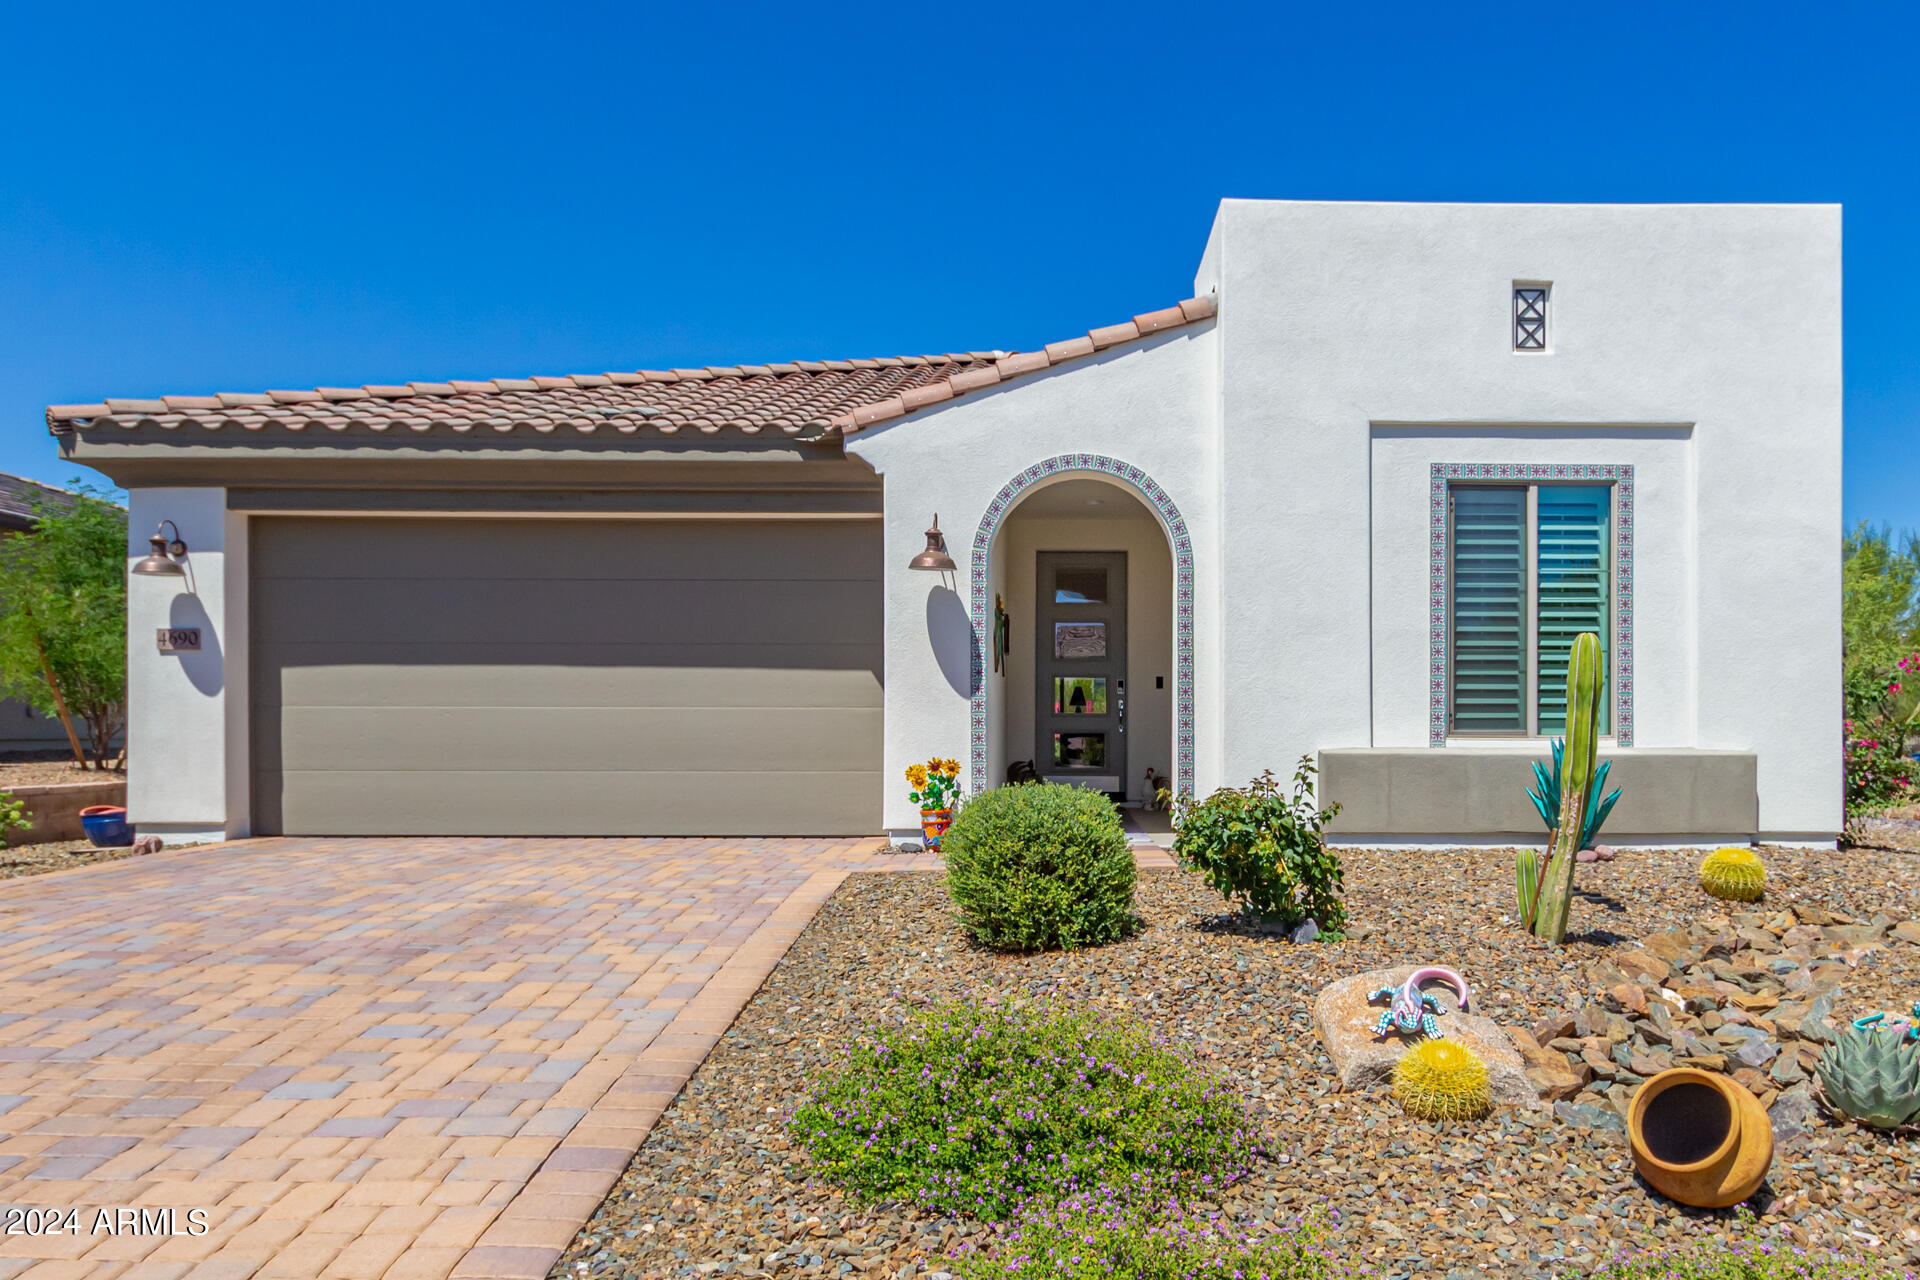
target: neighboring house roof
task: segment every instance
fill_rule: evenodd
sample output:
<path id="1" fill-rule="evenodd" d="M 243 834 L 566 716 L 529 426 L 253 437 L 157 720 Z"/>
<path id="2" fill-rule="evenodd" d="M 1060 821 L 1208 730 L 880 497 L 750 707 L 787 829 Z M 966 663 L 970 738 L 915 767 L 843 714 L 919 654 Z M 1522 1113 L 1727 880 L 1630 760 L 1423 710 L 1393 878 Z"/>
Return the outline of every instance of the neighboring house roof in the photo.
<path id="1" fill-rule="evenodd" d="M 20 530 L 31 527 L 37 518 L 34 508 L 35 499 L 62 507 L 72 504 L 73 495 L 64 490 L 9 473 L 0 472 L 0 529 Z"/>
<path id="2" fill-rule="evenodd" d="M 593 431 L 605 425 L 623 433 L 680 431 L 844 435 L 910 411 L 1214 315 L 1212 298 L 1194 299 L 1028 353 L 992 351 L 875 359 L 815 361 L 605 374 L 189 396 L 48 407 L 45 419 L 54 435 L 110 427 L 283 429 L 453 431 Z"/>

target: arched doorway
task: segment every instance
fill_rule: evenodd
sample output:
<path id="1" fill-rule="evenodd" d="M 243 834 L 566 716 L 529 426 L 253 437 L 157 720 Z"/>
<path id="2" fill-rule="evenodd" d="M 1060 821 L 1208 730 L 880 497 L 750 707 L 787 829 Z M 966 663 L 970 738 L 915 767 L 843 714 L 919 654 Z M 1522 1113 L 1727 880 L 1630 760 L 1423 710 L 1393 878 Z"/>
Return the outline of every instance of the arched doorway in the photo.
<path id="1" fill-rule="evenodd" d="M 1031 758 L 1042 775 L 1085 779 L 1089 785 L 1143 799 L 1146 769 L 1168 773 L 1175 794 L 1191 794 L 1194 786 L 1193 668 L 1193 555 L 1189 532 L 1174 500 L 1141 469 L 1102 455 L 1058 456 L 1025 469 L 996 494 L 975 535 L 971 565 L 971 789 L 977 792 L 1004 781 L 1006 762 Z M 1003 601 L 1011 621 L 1004 655 L 996 650 L 996 599 Z"/>

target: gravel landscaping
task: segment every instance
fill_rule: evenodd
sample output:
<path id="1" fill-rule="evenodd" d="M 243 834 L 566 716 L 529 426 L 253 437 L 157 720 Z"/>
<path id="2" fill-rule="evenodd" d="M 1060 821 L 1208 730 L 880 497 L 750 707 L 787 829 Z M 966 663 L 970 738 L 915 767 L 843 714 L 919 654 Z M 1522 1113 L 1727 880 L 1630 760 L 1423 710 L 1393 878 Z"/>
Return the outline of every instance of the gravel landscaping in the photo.
<path id="1" fill-rule="evenodd" d="M 1850 827 L 1849 836 L 1862 848 L 1884 848 L 1920 853 L 1920 817 L 1911 812 L 1912 806 L 1903 810 L 1857 818 Z"/>
<path id="2" fill-rule="evenodd" d="M 1136 902 L 1145 928 L 1119 943 L 1078 952 L 1005 957 L 976 946 L 954 923 L 940 872 L 854 875 L 827 904 L 653 1131 L 614 1191 L 554 1269 L 554 1276 L 936 1275 L 977 1224 L 886 1205 L 862 1208 L 811 1174 L 785 1127 L 815 1071 L 838 1065 L 862 1030 L 928 1003 L 963 996 L 1033 999 L 1142 1018 L 1173 1044 L 1235 1081 L 1254 1108 L 1273 1154 L 1219 1199 L 1226 1214 L 1255 1223 L 1290 1221 L 1316 1205 L 1338 1213 L 1331 1241 L 1341 1255 L 1382 1275 L 1572 1275 L 1628 1249 L 1745 1232 L 1920 1264 L 1920 1143 L 1797 1111 L 1806 1133 L 1785 1137 L 1749 1221 L 1735 1213 L 1684 1209 L 1657 1197 L 1635 1176 L 1611 1100 L 1639 1077 L 1584 1038 L 1641 1058 L 1730 1051 L 1738 1036 L 1710 1044 L 1718 1030 L 1772 1014 L 1770 1035 L 1790 1041 L 1813 996 L 1828 995 L 1831 1022 L 1920 999 L 1920 948 L 1910 921 L 1920 916 L 1920 857 L 1882 848 L 1820 853 L 1767 848 L 1768 895 L 1752 908 L 1716 902 L 1694 887 L 1698 852 L 1622 852 L 1616 861 L 1581 865 L 1568 946 L 1551 947 L 1512 927 L 1512 851 L 1344 852 L 1349 938 L 1301 946 L 1222 918 L 1222 899 L 1184 871 L 1141 872 Z M 1385 1094 L 1340 1094 L 1311 1022 L 1313 996 L 1338 977 L 1408 963 L 1447 963 L 1469 978 L 1482 1011 L 1523 1034 L 1552 1028 L 1531 1061 L 1574 1074 L 1556 1112 L 1501 1108 L 1487 1121 L 1440 1124 L 1409 1120 Z M 1699 992 L 1686 1011 L 1703 1043 L 1659 1043 L 1628 993 L 1607 993 L 1648 966 L 1634 956 L 1646 938 L 1674 957 L 1673 986 L 1727 979 L 1760 1009 L 1723 1019 Z M 1794 1088 L 1799 1044 L 1750 1069 L 1767 1102 Z M 1756 958 L 1773 977 L 1754 982 Z"/>
<path id="3" fill-rule="evenodd" d="M 55 759 L 0 760 L 0 790 L 9 790 L 23 786 L 105 782 L 125 782 L 126 771 L 82 769 L 68 756 Z"/>
<path id="4" fill-rule="evenodd" d="M 131 856 L 132 848 L 96 848 L 89 841 L 83 840 L 45 842 L 0 848 L 0 879 L 30 876 Z"/>

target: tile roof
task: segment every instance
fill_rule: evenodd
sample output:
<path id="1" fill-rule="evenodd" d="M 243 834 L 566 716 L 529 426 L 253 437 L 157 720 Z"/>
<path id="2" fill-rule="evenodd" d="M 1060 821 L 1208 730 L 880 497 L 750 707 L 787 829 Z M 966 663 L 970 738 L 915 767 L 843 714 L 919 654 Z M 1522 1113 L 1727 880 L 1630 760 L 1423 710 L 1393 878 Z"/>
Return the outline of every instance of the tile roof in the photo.
<path id="1" fill-rule="evenodd" d="M 110 400 L 95 404 L 48 406 L 45 419 L 54 435 L 111 427 L 283 429 L 486 432 L 597 431 L 712 434 L 725 430 L 816 438 L 851 434 L 881 421 L 1214 315 L 1213 298 L 1193 299 L 1027 353 L 985 351 L 908 357 L 817 361 L 480 381 L 420 382 L 398 385 Z"/>
<path id="2" fill-rule="evenodd" d="M 0 528 L 23 528 L 31 526 L 37 517 L 34 508 L 35 500 L 64 508 L 72 503 L 73 495 L 65 490 L 10 473 L 0 472 Z"/>

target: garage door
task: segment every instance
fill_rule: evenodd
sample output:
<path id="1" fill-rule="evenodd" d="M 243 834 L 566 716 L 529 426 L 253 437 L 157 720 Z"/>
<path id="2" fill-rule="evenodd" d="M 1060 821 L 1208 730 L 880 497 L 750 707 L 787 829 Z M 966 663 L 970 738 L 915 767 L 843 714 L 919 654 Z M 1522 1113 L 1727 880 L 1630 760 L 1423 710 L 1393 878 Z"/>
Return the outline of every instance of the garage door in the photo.
<path id="1" fill-rule="evenodd" d="M 881 830 L 882 615 L 878 521 L 273 518 L 251 521 L 254 830 L 264 834 L 664 835 L 871 834 Z"/>

